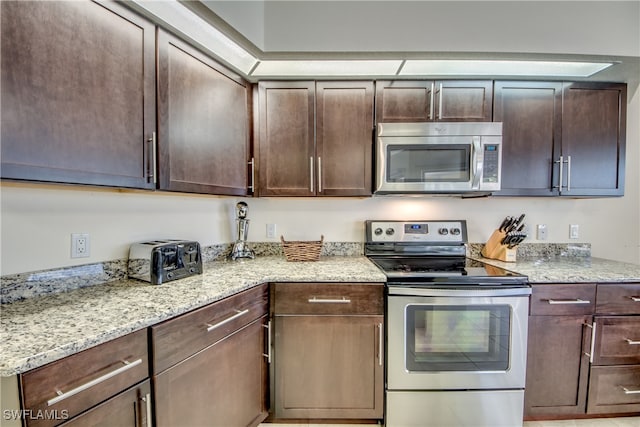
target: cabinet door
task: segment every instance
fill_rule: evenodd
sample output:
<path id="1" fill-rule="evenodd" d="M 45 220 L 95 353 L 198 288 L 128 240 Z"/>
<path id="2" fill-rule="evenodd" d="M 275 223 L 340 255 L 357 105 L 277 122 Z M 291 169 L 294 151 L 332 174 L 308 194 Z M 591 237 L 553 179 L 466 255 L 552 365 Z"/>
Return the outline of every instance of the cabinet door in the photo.
<path id="1" fill-rule="evenodd" d="M 570 163 L 565 164 L 562 194 L 573 196 L 620 196 L 624 194 L 625 139 L 626 129 L 626 84 L 592 83 L 566 83 L 563 90 L 562 140 L 562 154 L 565 161 L 571 156 Z"/>
<path id="2" fill-rule="evenodd" d="M 316 155 L 317 165 L 317 194 L 327 196 L 371 196 L 372 188 L 373 115 L 373 82 L 368 82 L 318 82 L 316 87 L 317 95 Z"/>
<path id="3" fill-rule="evenodd" d="M 2 101 L 1 136 L 2 178 L 145 188 L 153 188 L 151 145 L 155 128 L 155 26 L 118 3 L 72 2 L 1 2 L 1 73 Z"/>
<path id="4" fill-rule="evenodd" d="M 589 353 L 591 329 L 584 325 L 590 322 L 591 316 L 530 316 L 529 320 L 528 341 L 527 372 L 525 390 L 525 417 L 531 417 L 549 415 L 583 414 L 586 406 L 587 386 L 589 367 L 589 357 L 583 353 Z"/>
<path id="5" fill-rule="evenodd" d="M 494 91 L 494 121 L 503 123 L 501 190 L 493 195 L 543 196 L 559 195 L 558 190 L 552 186 L 558 184 L 558 175 L 559 165 L 553 162 L 560 157 L 562 84 L 551 82 L 522 82 L 496 81 Z"/>
<path id="6" fill-rule="evenodd" d="M 469 121 L 490 122 L 492 118 L 493 84 L 491 80 L 486 81 L 474 80 L 467 81 L 447 80 L 435 82 L 436 99 L 434 107 L 435 113 L 434 121 L 452 122 L 461 121 Z"/>
<path id="7" fill-rule="evenodd" d="M 267 415 L 266 391 L 267 387 L 267 368 L 265 356 L 265 316 L 169 369 L 154 377 L 154 388 L 156 421 L 155 425 L 159 427 L 188 426 L 226 427 L 231 426 L 257 426 Z"/>
<path id="8" fill-rule="evenodd" d="M 65 423 L 61 424 L 61 427 L 84 427 L 88 426 L 97 427 L 128 427 L 151 426 L 151 411 L 150 382 L 148 380 L 128 390 L 123 392 L 101 404 Z"/>
<path id="9" fill-rule="evenodd" d="M 259 102 L 259 134 L 257 154 L 258 196 L 315 196 L 315 127 L 314 118 L 315 82 L 260 82 L 258 92 Z"/>
<path id="10" fill-rule="evenodd" d="M 383 345 L 382 340 L 383 316 L 275 316 L 275 374 L 274 397 L 275 418 L 326 419 L 380 419 L 383 415 Z"/>
<path id="11" fill-rule="evenodd" d="M 432 121 L 434 117 L 433 103 L 434 101 L 434 81 L 376 81 L 376 123 L 393 122 L 421 122 Z"/>
<path id="12" fill-rule="evenodd" d="M 247 195 L 247 172 L 249 133 L 249 107 L 250 87 L 245 81 L 205 55 L 163 31 L 158 32 L 158 117 L 159 127 L 158 142 L 160 189 L 188 192 L 235 195 Z"/>

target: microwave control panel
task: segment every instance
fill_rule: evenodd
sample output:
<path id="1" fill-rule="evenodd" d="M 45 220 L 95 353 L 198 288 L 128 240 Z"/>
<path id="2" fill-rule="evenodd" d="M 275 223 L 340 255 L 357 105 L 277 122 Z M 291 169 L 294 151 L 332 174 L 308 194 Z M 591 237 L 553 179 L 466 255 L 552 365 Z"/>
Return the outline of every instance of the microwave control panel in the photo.
<path id="1" fill-rule="evenodd" d="M 500 144 L 485 144 L 483 154 L 483 168 L 482 181 L 488 183 L 497 183 L 499 180 L 500 154 Z"/>

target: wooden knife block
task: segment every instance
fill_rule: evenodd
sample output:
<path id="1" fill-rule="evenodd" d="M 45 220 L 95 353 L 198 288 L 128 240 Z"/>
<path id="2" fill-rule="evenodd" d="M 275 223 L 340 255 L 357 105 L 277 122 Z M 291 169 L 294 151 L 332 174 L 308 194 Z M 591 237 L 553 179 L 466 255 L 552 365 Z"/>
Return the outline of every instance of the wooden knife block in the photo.
<path id="1" fill-rule="evenodd" d="M 482 255 L 487 258 L 494 259 L 506 262 L 516 262 L 516 257 L 517 247 L 509 249 L 507 245 L 502 244 L 501 241 L 506 237 L 506 233 L 499 230 L 495 230 L 486 243 L 481 251 Z"/>

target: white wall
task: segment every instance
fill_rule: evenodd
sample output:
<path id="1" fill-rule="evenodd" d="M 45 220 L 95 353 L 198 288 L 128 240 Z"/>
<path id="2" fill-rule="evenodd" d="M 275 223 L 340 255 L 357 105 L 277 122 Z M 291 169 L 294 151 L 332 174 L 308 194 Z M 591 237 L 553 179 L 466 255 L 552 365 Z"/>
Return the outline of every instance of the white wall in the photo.
<path id="1" fill-rule="evenodd" d="M 332 51 L 414 51 L 440 52 L 491 52 L 581 54 L 635 56 L 640 56 L 640 2 L 634 1 L 319 1 L 270 1 L 265 1 L 264 50 L 268 52 L 291 51 L 315 52 Z M 236 20 L 239 30 L 252 28 Z"/>
<path id="2" fill-rule="evenodd" d="M 100 189 L 84 187 L 6 183 L 1 186 L 1 275 L 125 258 L 130 243 L 153 238 L 175 238 L 194 239 L 205 245 L 231 242 L 234 238 L 234 207 L 239 198 Z M 268 222 L 277 224 L 277 232 L 289 240 L 316 239 L 323 233 L 327 241 L 363 241 L 363 220 L 368 219 L 467 219 L 470 242 L 484 242 L 505 215 L 526 214 L 529 225 L 544 223 L 549 227 L 549 242 L 568 242 L 569 224 L 580 224 L 580 242 L 591 243 L 593 256 L 640 263 L 640 95 L 636 94 L 628 105 L 626 184 L 625 196 L 621 198 L 587 199 L 537 198 L 499 198 L 465 199 L 442 197 L 403 198 L 399 197 L 352 198 L 243 198 L 249 205 L 250 230 L 249 241 L 266 241 L 265 229 Z M 70 233 L 85 232 L 91 235 L 91 258 L 70 259 Z M 526 241 L 535 242 L 534 236 Z"/>

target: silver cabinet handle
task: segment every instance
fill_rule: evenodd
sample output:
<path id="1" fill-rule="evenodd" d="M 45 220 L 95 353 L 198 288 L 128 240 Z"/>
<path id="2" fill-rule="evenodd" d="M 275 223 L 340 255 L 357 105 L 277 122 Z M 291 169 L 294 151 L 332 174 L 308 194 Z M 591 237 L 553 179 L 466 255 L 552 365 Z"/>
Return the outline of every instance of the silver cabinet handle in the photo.
<path id="1" fill-rule="evenodd" d="M 307 299 L 309 303 L 327 303 L 346 304 L 350 304 L 351 300 L 344 297 L 341 298 L 343 299 L 325 299 L 313 297 L 311 299 Z"/>
<path id="2" fill-rule="evenodd" d="M 271 320 L 269 320 L 266 325 L 262 325 L 265 329 L 266 327 L 267 339 L 267 354 L 263 353 L 263 356 L 267 358 L 268 365 L 269 364 L 271 364 L 272 358 L 272 353 L 271 346 L 272 348 L 271 333 Z"/>
<path id="3" fill-rule="evenodd" d="M 152 423 L 151 419 L 152 415 L 151 408 L 151 403 L 150 394 L 148 393 L 140 399 L 144 402 L 145 402 L 145 408 L 146 414 L 145 412 L 146 423 L 146 427 L 152 427 Z"/>
<path id="4" fill-rule="evenodd" d="M 548 304 L 554 305 L 573 304 L 589 304 L 592 302 L 588 300 L 583 300 L 578 298 L 576 299 L 557 300 L 551 299 L 547 300 Z"/>
<path id="5" fill-rule="evenodd" d="M 126 371 L 129 370 L 142 363 L 142 359 L 138 359 L 133 362 L 121 361 L 125 365 L 97 378 L 79 386 L 69 391 L 64 393 L 58 390 L 55 392 L 59 395 L 47 401 L 47 405 L 51 406 L 77 394 L 105 381 Z"/>
<path id="6" fill-rule="evenodd" d="M 588 353 L 584 353 L 585 355 L 589 357 L 589 358 L 590 363 L 593 363 L 594 354 L 595 346 L 596 324 L 595 320 L 591 325 L 585 323 L 586 326 L 591 328 L 592 330 L 590 348 L 590 352 Z"/>
<path id="7" fill-rule="evenodd" d="M 564 160 L 563 156 L 560 156 L 558 161 L 553 162 L 559 164 L 559 185 L 556 187 L 553 188 L 558 188 L 560 192 L 561 190 L 562 192 L 563 184 L 563 168 Z"/>
<path id="8" fill-rule="evenodd" d="M 634 340 L 636 341 L 626 338 L 625 337 L 625 341 L 630 345 L 640 345 L 640 341 Z"/>
<path id="9" fill-rule="evenodd" d="M 436 116 L 436 120 L 440 120 L 442 116 L 443 96 L 443 85 L 444 84 L 440 83 L 439 88 L 439 106 L 438 111 Z"/>
<path id="10" fill-rule="evenodd" d="M 250 173 L 251 182 L 247 189 L 252 190 L 250 191 L 255 192 L 255 159 L 252 157 L 250 161 L 248 163 L 251 167 L 251 175 Z"/>
<path id="11" fill-rule="evenodd" d="M 571 188 L 571 156 L 567 156 L 567 162 L 566 160 L 567 166 L 567 185 L 566 187 L 569 192 Z"/>
<path id="12" fill-rule="evenodd" d="M 321 158 L 319 155 L 317 159 L 318 165 L 318 191 L 319 193 L 322 192 L 322 173 Z"/>
<path id="13" fill-rule="evenodd" d="M 431 84 L 430 104 L 429 116 L 429 120 L 432 120 L 434 117 L 434 94 L 435 84 L 433 81 Z"/>
<path id="14" fill-rule="evenodd" d="M 236 314 L 228 318 L 213 325 L 207 324 L 207 332 L 211 332 L 211 331 L 224 325 L 248 313 L 250 309 L 246 309 L 242 311 L 236 310 Z"/>
<path id="15" fill-rule="evenodd" d="M 314 193 L 314 162 L 313 157 L 310 157 L 310 192 Z"/>
<path id="16" fill-rule="evenodd" d="M 620 386 L 623 390 L 625 394 L 640 394 L 640 389 L 630 389 L 624 386 Z"/>
<path id="17" fill-rule="evenodd" d="M 636 302 L 640 302 L 640 297 L 635 296 L 631 296 L 629 297 L 632 301 Z"/>
<path id="18" fill-rule="evenodd" d="M 152 132 L 152 136 L 147 139 L 151 149 L 151 164 L 148 170 L 148 177 L 155 185 L 157 182 L 157 144 L 156 131 Z"/>
<path id="19" fill-rule="evenodd" d="M 382 323 L 378 323 L 377 327 L 378 327 L 379 340 L 378 351 L 378 362 L 379 366 L 382 366 L 383 362 L 382 363 L 383 347 L 383 327 Z"/>

